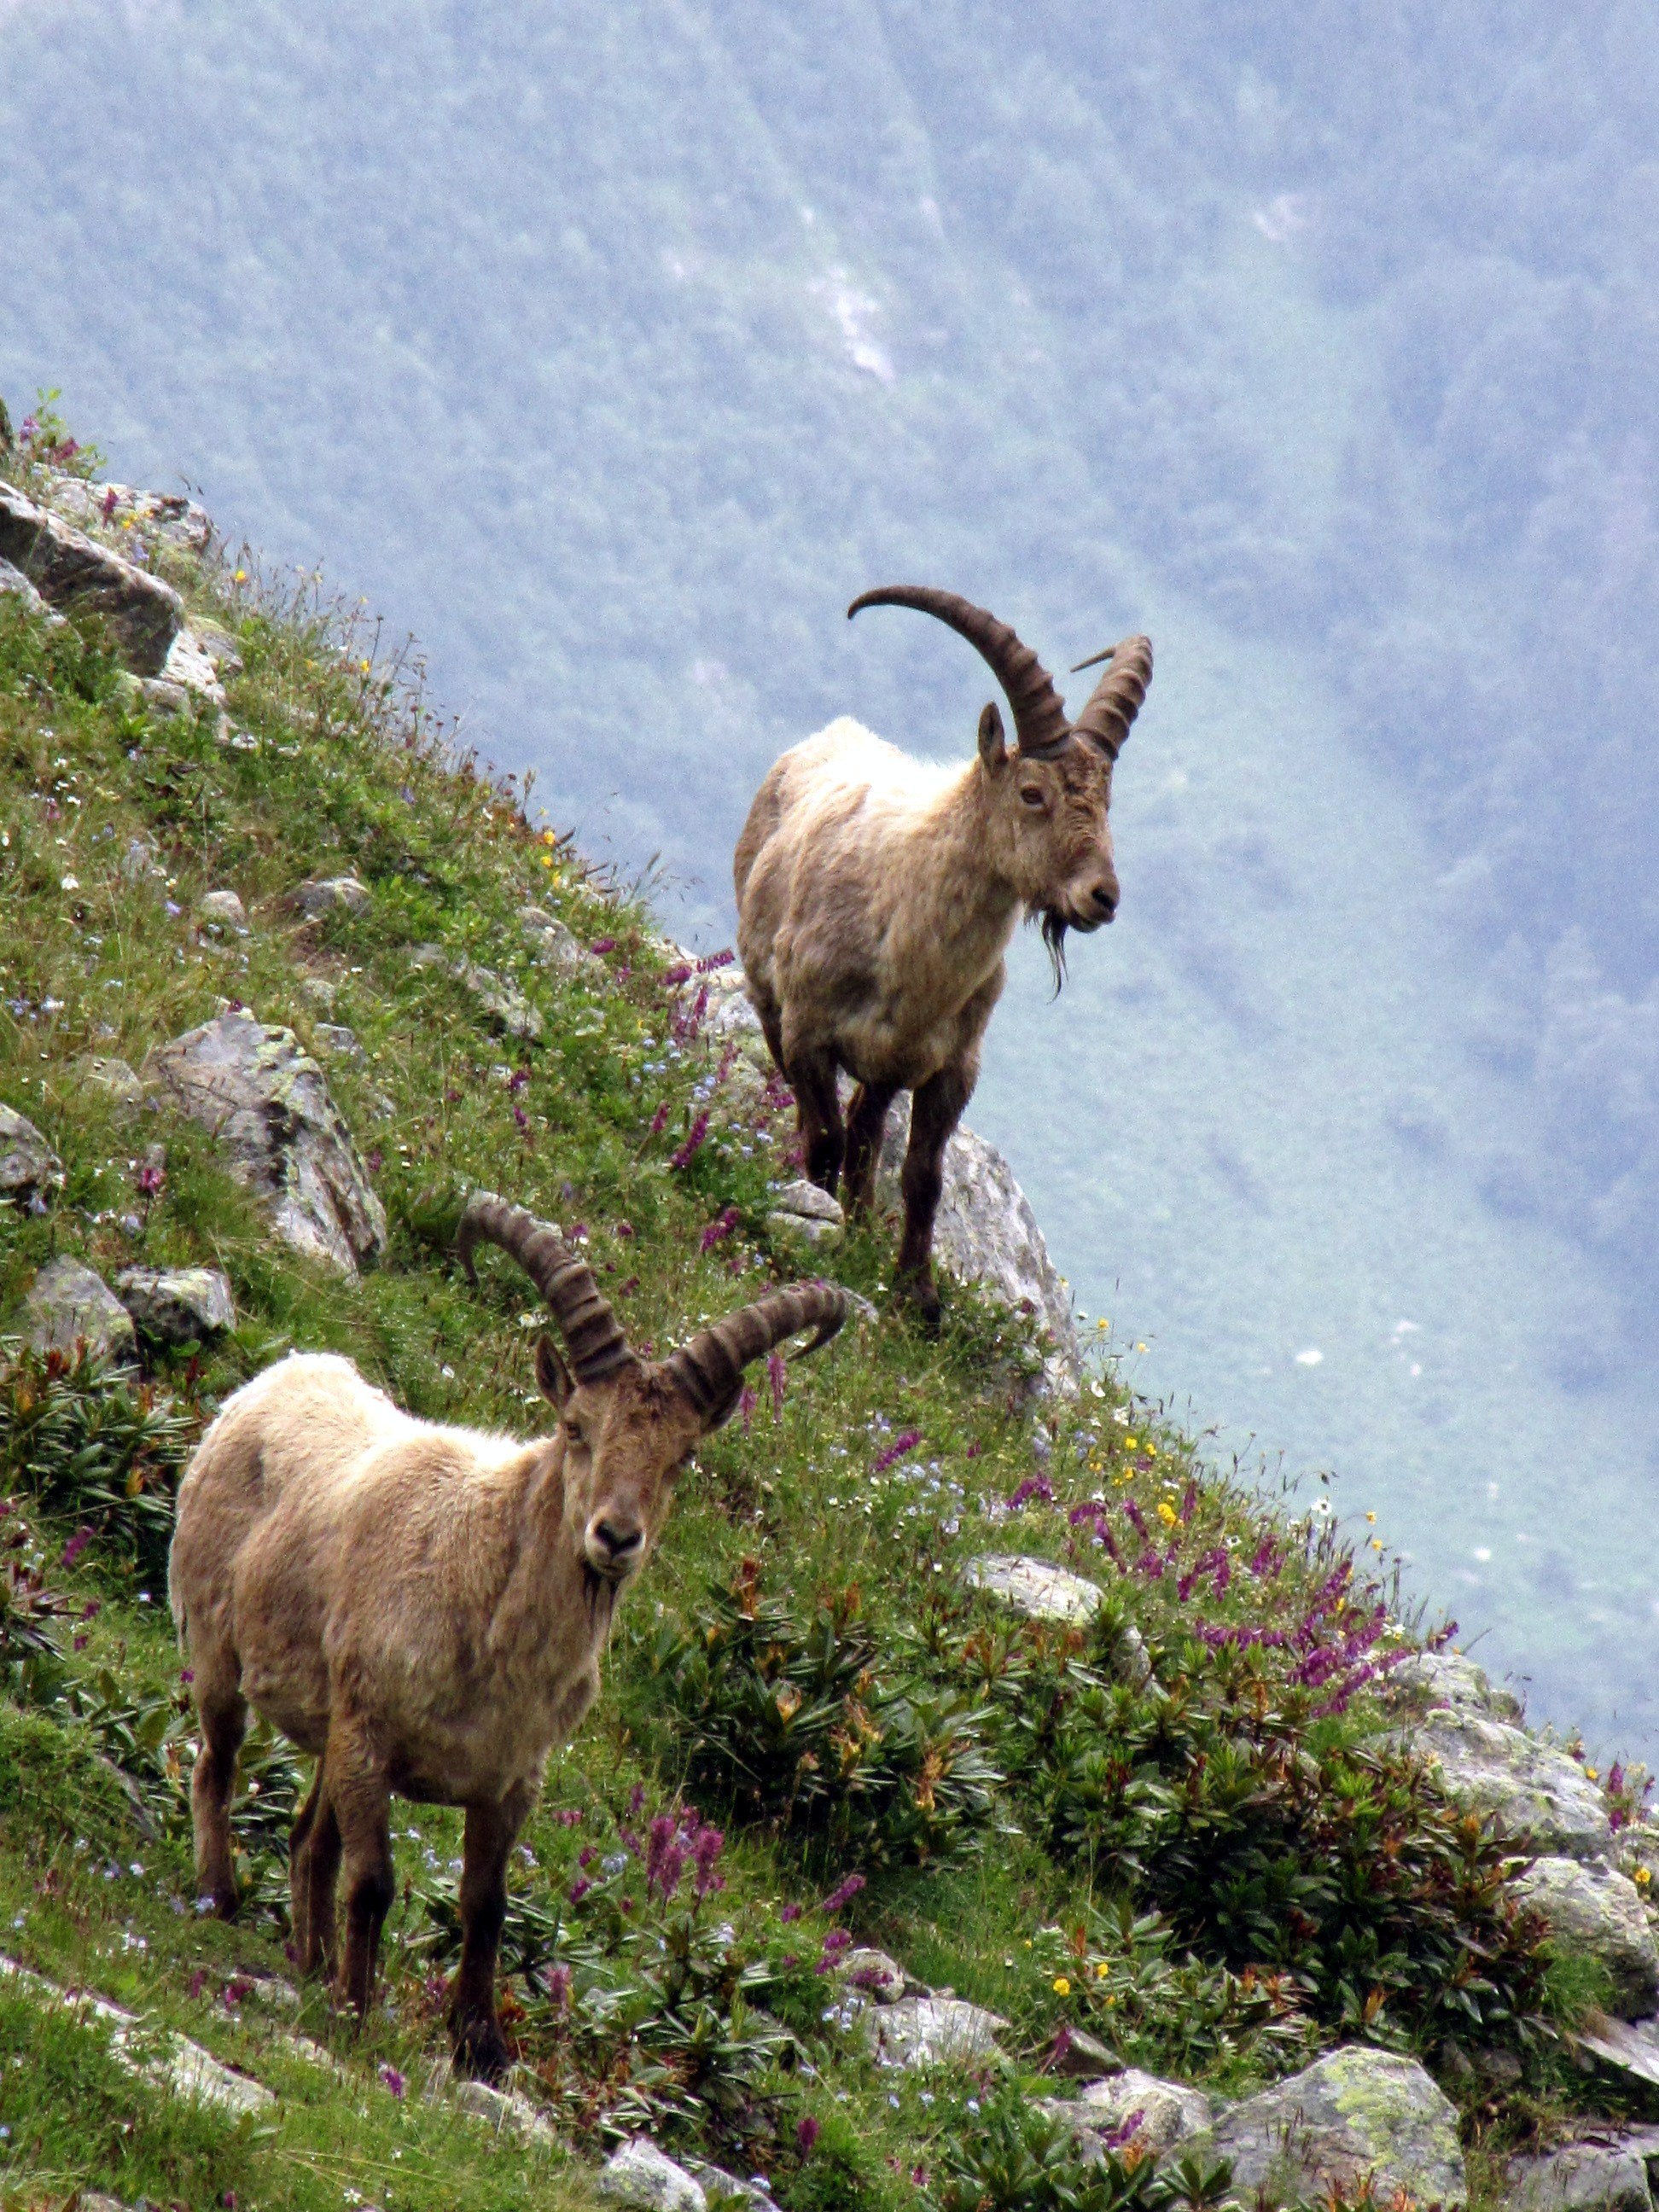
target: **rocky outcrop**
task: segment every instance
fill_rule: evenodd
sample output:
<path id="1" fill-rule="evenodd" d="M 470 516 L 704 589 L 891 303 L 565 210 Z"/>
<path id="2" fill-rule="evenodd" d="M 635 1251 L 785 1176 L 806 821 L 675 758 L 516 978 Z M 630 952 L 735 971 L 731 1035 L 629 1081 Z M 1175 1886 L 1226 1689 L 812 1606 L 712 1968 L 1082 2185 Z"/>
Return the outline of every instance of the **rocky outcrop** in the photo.
<path id="1" fill-rule="evenodd" d="M 958 1127 L 946 1148 L 942 1197 L 935 1223 L 933 1250 L 936 1261 L 960 1280 L 981 1285 L 1008 1305 L 1030 1312 L 1047 1328 L 1063 1373 L 1074 1377 L 1080 1370 L 1080 1348 L 1066 1286 L 1051 1259 L 1034 1213 L 1006 1159 L 994 1147 L 964 1127 Z M 909 1127 L 909 1101 L 901 1097 L 890 1113 L 878 1171 L 878 1201 L 896 1210 L 902 1206 L 899 1181 Z"/>
<path id="2" fill-rule="evenodd" d="M 143 1102 L 143 1087 L 137 1073 L 125 1060 L 113 1056 L 90 1055 L 76 1063 L 76 1072 L 81 1079 L 105 1094 L 113 1107 L 124 1114 L 136 1109 Z"/>
<path id="3" fill-rule="evenodd" d="M 707 2212 L 708 2198 L 702 2185 L 647 2137 L 636 2136 L 622 2142 L 600 2171 L 595 2185 L 602 2196 L 641 2212 Z"/>
<path id="4" fill-rule="evenodd" d="M 844 1211 L 836 1199 L 803 1178 L 787 1183 L 771 1194 L 767 1224 L 775 1235 L 814 1245 L 839 1243 L 844 1232 Z"/>
<path id="5" fill-rule="evenodd" d="M 288 895 L 288 903 L 306 920 L 318 920 L 339 912 L 354 916 L 365 911 L 372 902 L 368 888 L 350 874 L 340 877 L 303 882 Z"/>
<path id="6" fill-rule="evenodd" d="M 48 1194 L 62 1185 L 64 1176 L 61 1163 L 41 1132 L 28 1119 L 9 1106 L 0 1103 L 0 1200 L 29 1211 L 43 1206 Z"/>
<path id="7" fill-rule="evenodd" d="M 220 1270 L 205 1267 L 161 1269 L 131 1267 L 119 1272 L 113 1289 L 128 1314 L 142 1334 L 161 1343 L 175 1346 L 210 1338 L 234 1328 L 237 1316 L 230 1282 Z"/>
<path id="8" fill-rule="evenodd" d="M 41 1353 L 56 1352 L 72 1358 L 81 1345 L 95 1359 L 125 1363 L 136 1358 L 137 1347 L 133 1322 L 124 1306 L 92 1269 L 67 1255 L 54 1260 L 39 1272 L 24 1303 L 29 1346 Z"/>
<path id="9" fill-rule="evenodd" d="M 118 537 L 135 532 L 141 540 L 164 546 L 170 553 L 198 559 L 208 550 L 215 536 L 212 521 L 204 508 L 184 495 L 162 494 L 108 482 L 94 483 L 65 472 L 47 477 L 43 502 L 94 536 Z"/>
<path id="10" fill-rule="evenodd" d="M 1490 1817 L 1497 1832 L 1519 1846 L 1575 1858 L 1594 1858 L 1608 1852 L 1613 1840 L 1601 1794 L 1577 1761 L 1522 1729 L 1468 1711 L 1435 1709 L 1412 1731 L 1416 1746 L 1436 1770 L 1449 1794 Z"/>
<path id="11" fill-rule="evenodd" d="M 160 677 L 183 623 L 183 603 L 172 587 L 9 484 L 0 481 L 0 557 L 19 570 L 49 606 L 58 611 L 100 617 L 129 667 L 140 676 Z"/>
<path id="12" fill-rule="evenodd" d="M 247 917 L 242 900 L 234 890 L 228 889 L 210 890 L 201 896 L 197 904 L 197 915 L 204 923 L 242 933 L 247 930 Z"/>
<path id="13" fill-rule="evenodd" d="M 269 1206 L 276 1231 L 292 1249 L 349 1275 L 381 1254 L 386 1243 L 386 1215 L 317 1062 L 302 1050 L 292 1032 L 240 1012 L 227 1014 L 151 1051 L 141 1073 L 148 1091 L 208 1130 L 216 1139 L 229 1170 Z"/>
<path id="14" fill-rule="evenodd" d="M 1207 2134 L 1214 2124 L 1211 2100 L 1199 2090 L 1129 2068 L 1085 2086 L 1073 2099 L 1049 2100 L 1045 2109 L 1068 2121 L 1085 2148 L 1100 2151 L 1109 2136 L 1120 2146 L 1134 2145 L 1142 2152 L 1162 2154 L 1182 2143 Z"/>
<path id="15" fill-rule="evenodd" d="M 896 2002 L 872 2008 L 865 2015 L 870 2046 L 878 2065 L 921 2069 L 939 2063 L 966 2063 L 1000 2057 L 996 2039 L 1007 2022 L 985 2008 L 951 1996 L 930 1996 L 904 1998 Z"/>
<path id="16" fill-rule="evenodd" d="M 1508 2171 L 1504 2199 L 1507 2212 L 1652 2212 L 1650 2162 L 1659 2150 L 1659 2130 L 1647 2130 L 1630 2137 L 1569 2144 L 1549 2155 L 1514 2160 Z"/>
<path id="17" fill-rule="evenodd" d="M 132 2014 L 88 1992 L 66 1990 L 9 1958 L 0 1958 L 0 1975 L 28 1990 L 39 2003 L 70 2012 L 107 2030 L 110 2056 L 125 2072 L 173 2094 L 216 2108 L 234 2118 L 269 2110 L 276 2102 L 272 2092 L 258 2081 L 223 2064 L 198 2045 L 174 2032 L 157 2033 Z"/>
<path id="18" fill-rule="evenodd" d="M 1516 1886 L 1522 1899 L 1541 1912 L 1563 1948 L 1598 1960 L 1607 1970 L 1613 1984 L 1613 2009 L 1621 2018 L 1638 2021 L 1659 2008 L 1659 1948 L 1639 1891 L 1629 1876 L 1608 1866 L 1556 1856 L 1543 1856 L 1520 1874 Z"/>
<path id="19" fill-rule="evenodd" d="M 1286 2197 L 1323 2203 L 1339 2192 L 1347 2203 L 1366 2192 L 1379 2205 L 1401 2196 L 1419 2206 L 1455 2207 L 1467 2203 L 1468 2191 L 1455 2108 L 1417 2062 L 1368 2046 L 1350 2046 L 1333 2051 L 1301 2072 L 1233 2107 L 1216 2123 L 1207 2147 L 1233 2166 L 1233 2191 L 1246 2202 L 1264 2185 L 1282 2190 Z"/>
<path id="20" fill-rule="evenodd" d="M 1081 1626 L 1091 1620 L 1103 1601 L 1098 1586 L 1068 1571 L 1038 1559 L 1017 1555 L 985 1555 L 968 1562 L 963 1577 L 970 1587 L 996 1596 L 1028 1619 Z"/>
<path id="21" fill-rule="evenodd" d="M 410 965 L 417 969 L 440 968 L 460 983 L 473 997 L 483 1018 L 500 1032 L 529 1042 L 538 1042 L 545 1032 L 542 1014 L 526 1000 L 511 980 L 466 959 L 453 958 L 441 944 L 425 943 L 411 946 L 408 955 Z"/>

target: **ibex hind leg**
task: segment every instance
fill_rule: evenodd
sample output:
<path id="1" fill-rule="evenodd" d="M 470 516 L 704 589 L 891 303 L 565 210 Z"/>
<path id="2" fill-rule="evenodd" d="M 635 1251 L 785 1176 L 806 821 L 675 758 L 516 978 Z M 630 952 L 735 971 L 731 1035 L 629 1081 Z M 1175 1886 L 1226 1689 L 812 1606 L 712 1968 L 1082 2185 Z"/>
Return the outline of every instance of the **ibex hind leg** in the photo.
<path id="1" fill-rule="evenodd" d="M 220 1662 L 197 1663 L 194 1692 L 203 1736 L 191 1780 L 192 1829 L 198 1894 L 211 1899 L 213 1909 L 221 1917 L 233 1917 L 237 1905 L 229 1809 L 240 1750 L 246 1729 L 247 1711 L 234 1659 L 228 1654 Z"/>
<path id="2" fill-rule="evenodd" d="M 826 1053 L 799 1051 L 786 1066 L 786 1077 L 795 1094 L 807 1176 L 813 1182 L 833 1196 L 837 1188 L 845 1152 L 845 1133 L 838 1097 L 836 1066 L 832 1057 Z"/>
<path id="3" fill-rule="evenodd" d="M 933 1226 L 942 1190 L 945 1152 L 973 1088 L 971 1076 L 961 1069 L 945 1069 L 928 1079 L 913 1093 L 911 1128 L 902 1179 L 905 1219 L 894 1285 L 896 1296 L 913 1308 L 926 1329 L 936 1332 L 940 1322 L 941 1304 L 931 1264 Z"/>
<path id="4" fill-rule="evenodd" d="M 862 1084 L 854 1093 L 848 1110 L 846 1152 L 842 1176 L 843 1202 L 849 1217 L 866 1213 L 871 1206 L 888 1114 L 897 1085 Z"/>
<path id="5" fill-rule="evenodd" d="M 325 1785 L 325 1762 L 319 1759 L 313 1787 L 295 1822 L 290 1842 L 290 1892 L 294 1961 L 302 1974 L 322 1973 L 331 1976 L 336 1964 L 336 1893 L 342 1850 L 339 1828 Z"/>

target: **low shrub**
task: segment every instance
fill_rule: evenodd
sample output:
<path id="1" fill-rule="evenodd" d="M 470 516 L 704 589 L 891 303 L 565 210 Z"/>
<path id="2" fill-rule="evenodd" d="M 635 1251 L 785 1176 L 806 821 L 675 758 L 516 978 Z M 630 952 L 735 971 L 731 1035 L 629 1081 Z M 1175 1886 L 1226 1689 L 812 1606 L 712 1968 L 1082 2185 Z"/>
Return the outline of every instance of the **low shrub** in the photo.
<path id="1" fill-rule="evenodd" d="M 1231 2196 L 1231 2171 L 1224 2163 L 1207 2166 L 1190 2157 L 1168 2169 L 1109 2138 L 1103 2154 L 1091 2155 L 1082 2150 L 1068 2123 L 1010 2087 L 987 2104 L 970 2128 L 942 2137 L 930 2196 L 941 2212 L 1214 2212 L 1237 2201 Z"/>

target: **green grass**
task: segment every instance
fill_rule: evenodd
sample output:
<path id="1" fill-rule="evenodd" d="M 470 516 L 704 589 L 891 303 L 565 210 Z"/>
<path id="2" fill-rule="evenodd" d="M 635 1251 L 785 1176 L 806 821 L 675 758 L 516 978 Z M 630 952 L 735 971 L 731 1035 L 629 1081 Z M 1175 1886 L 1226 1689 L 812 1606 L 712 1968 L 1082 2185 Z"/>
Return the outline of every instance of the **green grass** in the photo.
<path id="1" fill-rule="evenodd" d="M 284 1971 L 282 1835 L 298 1762 L 259 1744 L 237 1811 L 251 1899 L 232 1928 L 194 1912 L 187 1826 L 188 1711 L 167 1617 L 160 1544 L 178 1455 L 229 1391 L 290 1345 L 340 1349 L 418 1413 L 532 1430 L 535 1310 L 526 1283 L 495 1260 L 469 1285 L 447 1252 L 461 1194 L 483 1182 L 575 1230 L 635 1342 L 659 1349 L 797 1268 L 765 1227 L 787 1127 L 727 1106 L 718 1054 L 683 1041 L 651 916 L 526 817 L 526 796 L 456 757 L 405 672 L 331 612 L 222 568 L 173 570 L 194 606 L 233 629 L 244 660 L 228 716 L 152 716 L 95 636 L 45 629 L 0 601 L 0 1096 L 43 1128 L 64 1160 L 64 1188 L 42 1214 L 0 1213 L 0 1327 L 49 1256 L 222 1265 L 242 1319 L 221 1345 L 155 1359 L 140 1391 L 18 1364 L 0 1390 L 0 1464 L 15 1492 L 13 1607 L 34 1606 L 49 1649 L 0 1646 L 0 1917 L 12 1955 L 188 2033 L 279 2091 L 268 2120 L 237 2128 L 131 2082 L 88 2027 L 0 1983 L 0 2107 L 8 2179 L 206 2204 L 471 2206 L 585 2200 L 584 2159 L 632 2124 L 772 2178 L 789 2208 L 920 2206 L 971 2150 L 988 2083 L 966 2074 L 896 2082 L 872 2067 L 816 1965 L 832 1924 L 815 1906 L 849 1872 L 868 1879 L 834 1920 L 1007 2018 L 1017 2069 L 1036 2074 L 1062 2027 L 1102 2033 L 1130 2057 L 1237 2094 L 1346 2033 L 1416 2050 L 1443 2075 L 1478 2148 L 1549 2128 L 1579 2090 L 1550 2033 L 1589 1999 L 1514 1910 L 1494 1845 L 1374 1738 L 1382 1717 L 1363 1686 L 1337 1712 L 1273 1650 L 1198 1638 L 1312 1616 L 1352 1629 L 1399 1596 L 1362 1563 L 1333 1598 L 1347 1550 L 1317 1511 L 1276 1514 L 1124 1389 L 1103 1345 L 1076 1403 L 1030 1409 L 1020 1382 L 1037 1359 L 1026 1322 L 953 1290 L 936 1340 L 888 1308 L 889 1232 L 853 1236 L 833 1266 L 877 1310 L 706 1443 L 647 1578 L 623 1613 L 599 1708 L 554 1765 L 515 1877 L 507 1948 L 516 2033 L 570 2153 L 532 2155 L 418 2096 L 441 2028 L 459 1816 L 396 1808 L 401 1895 L 386 1929 L 385 2005 L 359 2037 L 309 1990 L 297 2026 L 338 2057 L 343 2079 L 286 2053 L 236 1978 Z M 364 1055 L 325 1065 L 388 1211 L 389 1251 L 358 1284 L 326 1276 L 278 1246 L 199 1131 L 148 1110 L 123 1115 L 79 1071 L 86 1055 L 143 1056 L 233 998 L 313 1042 L 319 1019 L 349 1024 Z M 963 1589 L 960 1568 L 984 1548 L 1033 1551 L 1101 1575 L 1113 1601 L 1091 1636 L 1022 1626 Z M 648 1899 L 623 1838 L 687 1796 L 725 1833 L 719 1891 Z M 408 951 L 428 941 L 512 976 L 546 1022 L 536 1047 L 494 1036 L 464 987 Z M 534 968 L 515 914 L 532 899 L 601 947 L 602 979 Z M 304 925 L 283 902 L 301 879 L 350 870 L 374 894 L 363 915 Z M 987 1817 L 960 1815 L 927 1758 L 959 1759 L 969 1735 L 992 1776 Z M 1452 2062 L 1462 2041 L 1515 2045 L 1522 2080 L 1497 2098 Z M 974 1720 L 939 1722 L 878 1803 L 877 1771 L 925 1698 Z M 745 1793 L 739 1770 L 763 1723 L 768 1753 L 820 1791 Z M 726 1635 L 749 1591 L 785 1608 L 796 1643 Z M 203 891 L 239 891 L 251 931 L 216 939 L 193 920 Z M 1097 1496 L 1128 1555 L 1121 1576 L 1070 1511 Z M 789 1698 L 851 1653 L 827 1718 Z M 1384 1911 L 1363 1869 L 1406 1868 Z M 146 1194 L 137 1170 L 159 1141 L 166 1182 Z M 1152 1660 L 1147 1683 L 1126 1662 L 1133 1627 Z M 46 1388 L 64 1395 L 59 1429 L 39 1426 Z M 674 1165 L 707 1105 L 708 1135 Z"/>

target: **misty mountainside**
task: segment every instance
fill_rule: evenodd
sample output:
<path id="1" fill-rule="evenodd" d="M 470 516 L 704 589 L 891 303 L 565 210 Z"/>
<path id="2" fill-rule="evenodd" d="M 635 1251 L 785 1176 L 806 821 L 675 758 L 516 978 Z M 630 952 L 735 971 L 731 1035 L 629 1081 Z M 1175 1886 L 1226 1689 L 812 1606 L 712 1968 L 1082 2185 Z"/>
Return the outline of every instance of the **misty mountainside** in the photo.
<path id="1" fill-rule="evenodd" d="M 842 617 L 856 591 L 890 580 L 945 582 L 994 607 L 1058 670 L 1133 628 L 1154 636 L 1158 673 L 1117 777 L 1122 920 L 1073 952 L 1057 1004 L 1037 947 L 1021 943 L 971 1117 L 1012 1158 L 1084 1308 L 1146 1350 L 1139 1378 L 1294 1467 L 1334 1466 L 1338 1511 L 1375 1510 L 1431 1592 L 1533 1679 L 1536 1708 L 1654 1745 L 1659 1620 L 1638 1528 L 1655 1479 L 1659 1103 L 1654 638 L 1659 23 L 1640 6 L 1307 9 L 1288 27 L 1237 8 L 994 9 L 964 0 L 517 11 L 500 5 L 0 4 L 0 390 L 61 385 L 70 421 L 99 426 L 114 476 L 165 484 L 190 466 L 216 516 L 276 562 L 314 562 L 421 637 L 436 691 L 502 765 L 538 769 L 537 800 L 631 872 L 659 854 L 670 924 L 713 946 L 730 935 L 729 853 L 753 786 L 778 750 L 842 711 L 936 757 L 965 757 L 988 677 L 958 640 L 905 613 Z"/>

